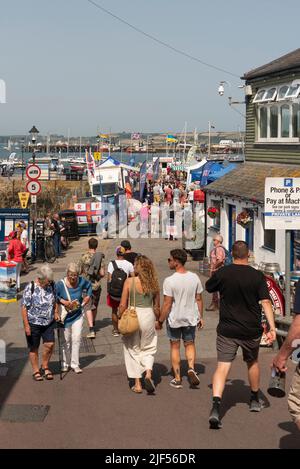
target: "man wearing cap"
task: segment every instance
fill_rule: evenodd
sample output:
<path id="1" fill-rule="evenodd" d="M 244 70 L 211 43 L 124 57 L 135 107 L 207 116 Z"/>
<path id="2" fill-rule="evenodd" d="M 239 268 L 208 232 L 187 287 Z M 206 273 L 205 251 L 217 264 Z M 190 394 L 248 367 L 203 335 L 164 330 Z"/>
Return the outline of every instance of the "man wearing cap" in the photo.
<path id="1" fill-rule="evenodd" d="M 123 240 L 121 243 L 121 247 L 123 247 L 125 249 L 124 258 L 126 260 L 132 264 L 133 266 L 135 261 L 135 260 L 138 255 L 138 254 L 132 251 L 132 247 L 130 241 L 128 240 Z"/>
<path id="2" fill-rule="evenodd" d="M 122 288 L 125 282 L 126 278 L 130 276 L 134 276 L 134 269 L 132 263 L 124 258 L 125 252 L 125 248 L 119 245 L 116 249 L 116 260 L 110 262 L 107 269 L 108 277 L 108 285 L 107 289 L 108 293 L 107 298 L 107 304 L 112 310 L 112 321 L 113 327 L 112 334 L 115 338 L 119 336 L 118 325 L 118 309 L 120 302 L 122 294 Z M 120 270 L 119 269 L 125 273 L 124 278 L 122 284 L 119 279 L 115 279 L 114 271 Z M 111 294 L 112 290 L 116 290 L 114 296 Z M 121 275 L 118 276 L 121 278 Z M 116 285 L 113 284 L 116 282 Z"/>
<path id="3" fill-rule="evenodd" d="M 214 273 L 224 265 L 225 259 L 225 250 L 222 245 L 223 241 L 223 237 L 219 234 L 216 234 L 213 239 L 213 248 L 210 253 L 210 277 L 214 275 Z M 212 300 L 210 306 L 205 309 L 208 311 L 213 311 L 218 309 L 219 305 L 219 299 L 218 292 L 214 292 L 212 296 Z"/>

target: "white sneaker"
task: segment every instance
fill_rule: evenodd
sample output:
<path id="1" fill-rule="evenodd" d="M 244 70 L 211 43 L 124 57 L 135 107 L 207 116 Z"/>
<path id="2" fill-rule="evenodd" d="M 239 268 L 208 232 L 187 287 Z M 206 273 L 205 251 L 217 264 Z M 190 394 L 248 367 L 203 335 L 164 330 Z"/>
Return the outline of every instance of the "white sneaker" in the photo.
<path id="1" fill-rule="evenodd" d="M 93 331 L 92 331 L 88 333 L 86 337 L 87 338 L 91 339 L 95 339 L 96 337 L 96 333 Z"/>
<path id="2" fill-rule="evenodd" d="M 75 373 L 77 374 L 81 374 L 83 372 L 81 368 L 79 367 L 75 367 L 77 368 L 72 368 Z"/>

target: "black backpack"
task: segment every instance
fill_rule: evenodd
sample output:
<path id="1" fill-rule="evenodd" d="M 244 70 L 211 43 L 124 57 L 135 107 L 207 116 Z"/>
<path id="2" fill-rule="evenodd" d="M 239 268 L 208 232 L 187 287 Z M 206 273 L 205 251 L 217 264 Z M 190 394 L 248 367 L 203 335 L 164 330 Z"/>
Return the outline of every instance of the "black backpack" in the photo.
<path id="1" fill-rule="evenodd" d="M 127 278 L 127 274 L 123 269 L 119 268 L 116 262 L 112 261 L 113 266 L 114 270 L 111 277 L 111 281 L 108 285 L 108 292 L 112 299 L 118 300 L 118 302 L 121 298 L 124 284 Z"/>

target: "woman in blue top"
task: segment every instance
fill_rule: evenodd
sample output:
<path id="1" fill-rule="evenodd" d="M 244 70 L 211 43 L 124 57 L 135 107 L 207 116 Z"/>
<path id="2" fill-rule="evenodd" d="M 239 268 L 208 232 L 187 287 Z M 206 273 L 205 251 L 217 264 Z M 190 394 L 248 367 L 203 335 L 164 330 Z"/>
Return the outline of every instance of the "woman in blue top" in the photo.
<path id="1" fill-rule="evenodd" d="M 67 273 L 66 277 L 57 283 L 56 288 L 57 301 L 67 309 L 67 315 L 64 321 L 64 339 L 62 345 L 63 356 L 62 371 L 67 372 L 70 366 L 76 373 L 83 373 L 79 365 L 79 354 L 83 323 L 83 310 L 85 305 L 89 303 L 90 298 L 92 295 L 92 286 L 90 282 L 84 278 L 79 276 L 79 269 L 76 263 L 70 263 L 67 268 Z"/>

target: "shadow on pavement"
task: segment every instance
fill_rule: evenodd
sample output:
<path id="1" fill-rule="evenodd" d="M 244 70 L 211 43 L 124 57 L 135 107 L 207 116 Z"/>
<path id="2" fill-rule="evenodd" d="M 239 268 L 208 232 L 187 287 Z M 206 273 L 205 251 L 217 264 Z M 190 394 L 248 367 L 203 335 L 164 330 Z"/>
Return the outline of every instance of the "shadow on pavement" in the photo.
<path id="1" fill-rule="evenodd" d="M 6 349 L 6 356 L 13 355 L 26 355 L 26 357 L 12 360 L 3 367 L 7 367 L 8 371 L 7 376 L 0 376 L 0 412 L 10 394 L 12 390 L 21 376 L 22 372 L 26 365 L 28 360 L 27 352 L 27 348 L 20 348 L 12 347 L 11 344 L 7 344 Z"/>
<path id="2" fill-rule="evenodd" d="M 96 332 L 101 330 L 102 329 L 112 325 L 112 321 L 111 318 L 104 318 L 100 320 L 96 320 L 95 327 Z"/>
<path id="3" fill-rule="evenodd" d="M 250 404 L 250 385 L 246 384 L 244 380 L 237 379 L 233 380 L 228 380 L 224 391 L 221 408 L 220 415 L 222 419 L 230 409 L 240 403 Z M 263 402 L 264 408 L 270 407 L 270 403 L 266 395 L 260 390 L 260 398 Z M 212 385 L 209 385 L 209 388 L 212 388 Z"/>
<path id="4" fill-rule="evenodd" d="M 283 422 L 278 425 L 282 430 L 283 430 L 290 433 L 289 434 L 282 437 L 279 442 L 279 448 L 282 449 L 300 449 L 300 432 L 297 427 L 293 422 Z"/>
<path id="5" fill-rule="evenodd" d="M 95 361 L 104 359 L 106 355 L 105 354 L 101 354 L 97 355 L 93 354 L 94 355 L 88 356 L 80 357 L 80 365 L 82 369 L 83 369 L 87 367 Z M 59 375 L 60 373 L 60 365 L 59 361 L 55 360 L 50 360 L 49 368 L 53 371 L 54 375 Z"/>

